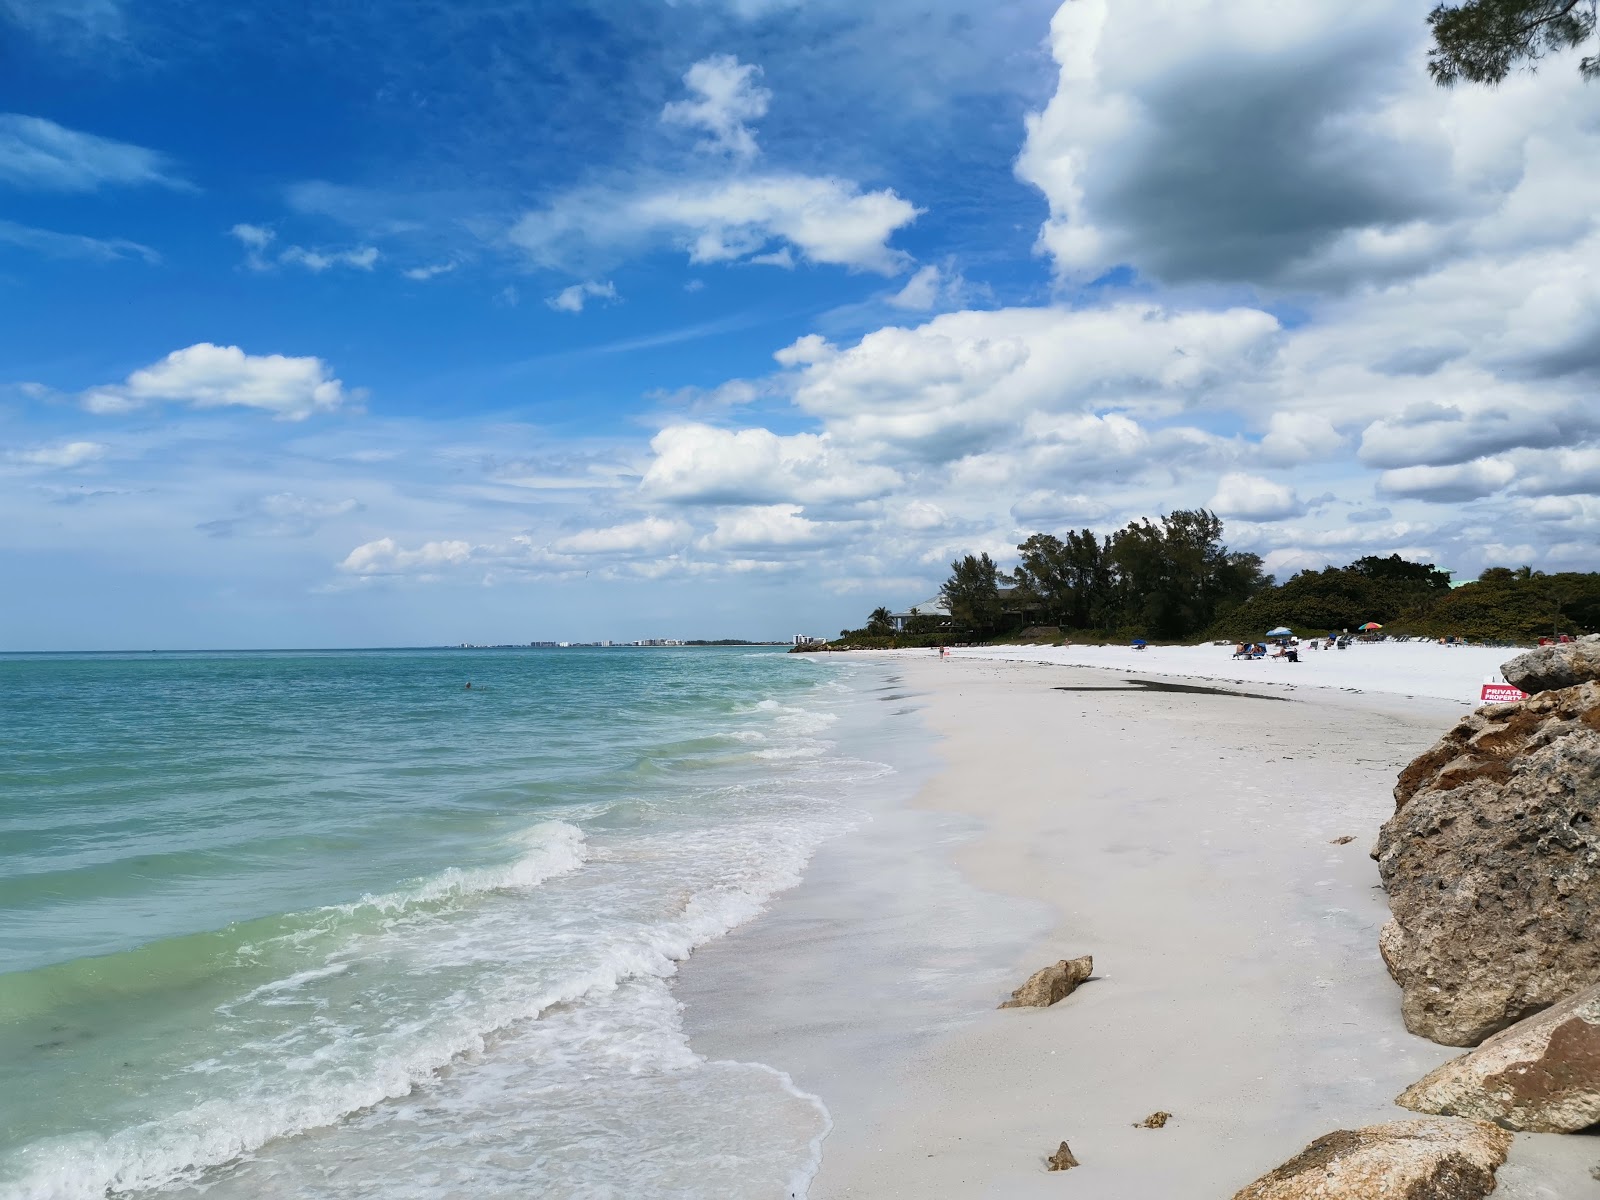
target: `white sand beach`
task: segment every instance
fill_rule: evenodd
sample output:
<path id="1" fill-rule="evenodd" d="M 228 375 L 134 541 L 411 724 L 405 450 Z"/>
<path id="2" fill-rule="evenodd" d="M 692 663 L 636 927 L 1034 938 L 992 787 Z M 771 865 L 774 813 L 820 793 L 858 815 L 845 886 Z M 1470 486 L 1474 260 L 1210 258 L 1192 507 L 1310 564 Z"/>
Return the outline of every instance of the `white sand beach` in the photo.
<path id="1" fill-rule="evenodd" d="M 1454 1051 L 1408 1034 L 1375 941 L 1387 911 L 1369 849 L 1391 807 L 1395 773 L 1450 725 L 1506 652 L 1382 644 L 1308 655 L 1303 663 L 1231 663 L 1224 647 L 1123 650 L 1018 648 L 887 655 L 886 670 L 940 738 L 937 765 L 909 808 L 885 814 L 861 835 L 824 850 L 804 883 L 759 920 L 695 955 L 678 986 L 693 1044 L 705 1055 L 767 1061 L 828 1103 L 835 1121 L 810 1197 L 1072 1197 L 1112 1200 L 1223 1199 L 1324 1132 L 1409 1116 L 1391 1098 Z M 1600 1140 L 1520 1134 L 1497 1193 L 1513 1200 L 1554 1200 L 1600 1192 L 1588 1169 L 1600 1160 Z M 1095 956 L 1096 978 L 1050 1009 L 995 1011 L 999 1000 L 1042 964 L 1085 953 Z M 1230 695 L 1142 690 L 1125 681 L 1156 674 L 1213 680 Z M 1083 1165 L 1063 1175 L 1045 1172 L 1043 1159 L 1065 1138 Z M 1156 1109 L 1175 1114 L 1164 1130 L 1134 1128 Z"/>

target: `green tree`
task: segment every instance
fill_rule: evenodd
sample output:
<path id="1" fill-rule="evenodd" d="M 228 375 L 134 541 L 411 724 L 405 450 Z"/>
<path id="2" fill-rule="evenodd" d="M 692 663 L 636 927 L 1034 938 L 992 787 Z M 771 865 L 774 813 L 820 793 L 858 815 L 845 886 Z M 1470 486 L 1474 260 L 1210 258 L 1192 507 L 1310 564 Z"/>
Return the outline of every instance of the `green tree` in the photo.
<path id="1" fill-rule="evenodd" d="M 952 574 L 941 590 L 941 597 L 949 610 L 953 624 L 959 628 L 969 630 L 976 639 L 987 638 L 997 631 L 1001 623 L 1002 608 L 1000 596 L 998 566 L 986 552 L 978 556 L 967 555 L 951 562 Z"/>
<path id="2" fill-rule="evenodd" d="M 1596 27 L 1595 0 L 1465 0 L 1459 3 L 1437 5 L 1427 17 L 1434 39 L 1427 67 L 1436 84 L 1448 87 L 1462 81 L 1494 85 L 1502 82 L 1514 67 L 1521 63 L 1533 68 L 1547 53 L 1567 50 L 1581 45 L 1593 35 Z M 1588 79 L 1600 75 L 1600 57 L 1590 55 L 1580 60 L 1579 72 Z"/>
<path id="3" fill-rule="evenodd" d="M 1179 639 L 1209 628 L 1221 614 L 1231 611 L 1270 583 L 1257 555 L 1229 551 L 1222 542 L 1223 522 L 1213 512 L 1202 510 L 1178 510 L 1163 517 L 1159 525 L 1147 519 L 1130 524 L 1112 536 L 1107 553 L 1115 570 L 1114 592 L 1118 619 L 1153 636 Z"/>
<path id="4" fill-rule="evenodd" d="M 887 636 L 894 633 L 893 617 L 891 611 L 886 607 L 881 606 L 873 610 L 869 615 L 866 626 L 866 631 L 869 635 L 878 636 Z"/>

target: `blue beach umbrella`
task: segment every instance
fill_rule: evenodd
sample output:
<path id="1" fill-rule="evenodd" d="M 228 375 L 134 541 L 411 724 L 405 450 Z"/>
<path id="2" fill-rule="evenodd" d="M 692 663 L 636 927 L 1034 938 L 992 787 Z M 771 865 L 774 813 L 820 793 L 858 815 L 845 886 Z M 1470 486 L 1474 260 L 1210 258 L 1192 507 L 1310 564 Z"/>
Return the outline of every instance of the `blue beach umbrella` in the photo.
<path id="1" fill-rule="evenodd" d="M 1268 632 L 1267 636 L 1272 637 L 1283 637 L 1292 636 L 1292 630 L 1286 627 L 1281 626 Z"/>
<path id="2" fill-rule="evenodd" d="M 1147 644 L 1146 639 L 1142 638 L 1132 638 L 1132 645 L 1143 646 Z"/>

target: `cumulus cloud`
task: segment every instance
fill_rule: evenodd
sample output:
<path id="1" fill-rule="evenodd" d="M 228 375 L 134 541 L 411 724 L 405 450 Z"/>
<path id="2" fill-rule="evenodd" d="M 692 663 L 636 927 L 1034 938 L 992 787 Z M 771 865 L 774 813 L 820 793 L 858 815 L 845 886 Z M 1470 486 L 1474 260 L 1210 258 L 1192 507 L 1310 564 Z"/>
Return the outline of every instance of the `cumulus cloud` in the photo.
<path id="1" fill-rule="evenodd" d="M 604 283 L 589 281 L 572 285 L 547 298 L 546 303 L 549 307 L 557 311 L 577 314 L 582 312 L 589 299 L 617 300 L 618 295 L 614 285 L 608 281 Z"/>
<path id="2" fill-rule="evenodd" d="M 106 186 L 155 186 L 175 190 L 192 190 L 192 186 L 176 174 L 168 158 L 154 150 L 70 129 L 45 118 L 14 113 L 0 113 L 0 182 L 32 190 L 72 193 L 92 192 Z"/>
<path id="3" fill-rule="evenodd" d="M 83 394 L 82 403 L 89 411 L 101 414 L 125 413 L 158 402 L 182 403 L 194 408 L 245 407 L 270 412 L 282 420 L 301 420 L 315 413 L 335 410 L 352 396 L 320 358 L 246 354 L 240 347 L 200 343 L 171 353 L 157 363 L 133 372 L 124 383 L 97 387 Z"/>
<path id="4" fill-rule="evenodd" d="M 1600 446 L 1587 446 L 1579 448 L 1566 448 L 1540 453 L 1528 463 L 1517 483 L 1517 490 L 1523 494 L 1539 496 L 1600 496 Z"/>
<path id="5" fill-rule="evenodd" d="M 754 82 L 760 68 L 739 62 L 734 56 L 724 54 L 709 57 L 694 64 L 683 77 L 692 98 L 670 102 L 661 113 L 664 122 L 702 130 L 707 136 L 700 144 L 701 149 L 728 154 L 740 160 L 754 158 L 758 150 L 753 132 L 746 123 L 765 116 L 772 94 Z"/>
<path id="6" fill-rule="evenodd" d="M 1280 328 L 1273 316 L 1255 309 L 1173 312 L 1149 304 L 1126 304 L 1103 309 L 1021 308 L 946 313 L 916 328 L 884 327 L 844 350 L 810 334 L 779 353 L 780 363 L 801 369 L 794 400 L 804 411 L 827 420 L 832 431 L 846 441 L 940 460 L 968 455 L 1041 413 L 1070 412 L 1089 406 L 1165 412 L 1199 400 L 1269 348 Z"/>
<path id="7" fill-rule="evenodd" d="M 1322 414 L 1306 412 L 1277 412 L 1272 414 L 1267 431 L 1260 444 L 1262 458 L 1273 466 L 1291 466 L 1318 459 L 1330 458 L 1344 447 L 1346 439 L 1335 428 L 1330 420 Z"/>
<path id="8" fill-rule="evenodd" d="M 835 447 L 827 436 L 812 434 L 779 435 L 761 427 L 732 431 L 701 424 L 678 424 L 662 429 L 651 441 L 652 458 L 641 481 L 641 491 L 651 498 L 685 504 L 753 505 L 767 503 L 813 503 L 858 500 L 884 495 L 901 481 L 899 475 L 888 466 L 864 464 Z"/>
<path id="9" fill-rule="evenodd" d="M 914 221 L 920 210 L 888 189 L 864 192 L 847 180 L 791 174 L 758 174 L 713 181 L 672 184 L 636 193 L 593 191 L 569 193 L 542 210 L 527 213 L 509 230 L 508 239 L 538 266 L 569 270 L 595 258 L 639 251 L 662 239 L 677 243 L 697 265 L 745 260 L 787 249 L 812 262 L 890 274 L 900 271 L 907 257 L 887 244 L 893 233 Z"/>
<path id="10" fill-rule="evenodd" d="M 1056 527 L 1098 523 L 1108 516 L 1110 509 L 1105 503 L 1085 494 L 1066 494 L 1044 489 L 1036 489 L 1020 497 L 1010 508 L 1010 515 L 1020 524 L 1031 527 L 1040 525 Z"/>
<path id="11" fill-rule="evenodd" d="M 1336 289 L 1417 276 L 1451 259 L 1570 241 L 1589 227 L 1589 217 L 1554 199 L 1594 188 L 1600 133 L 1587 119 L 1582 82 L 1574 70 L 1513 77 L 1502 89 L 1437 89 L 1420 68 L 1428 34 L 1418 10 L 1377 0 L 1308 0 L 1288 10 L 1267 0 L 1191 0 L 1162 9 L 1162 37 L 1152 40 L 1147 12 L 1105 0 L 1063 3 L 1052 23 L 1051 46 L 1060 69 L 1056 94 L 1030 121 L 1017 174 L 1043 191 L 1051 209 L 1038 243 L 1063 275 L 1083 279 L 1125 263 L 1166 281 L 1225 280 Z"/>
<path id="12" fill-rule="evenodd" d="M 836 528 L 805 518 L 799 506 L 780 504 L 744 508 L 719 516 L 713 530 L 699 542 L 706 549 L 753 554 L 790 551 L 819 545 L 838 533 Z"/>
<path id="13" fill-rule="evenodd" d="M 109 447 L 102 443 L 87 441 L 72 441 L 55 444 L 8 451 L 5 455 L 6 460 L 22 465 L 55 469 L 70 469 L 103 459 L 109 451 Z"/>
<path id="14" fill-rule="evenodd" d="M 692 533 L 690 526 L 680 519 L 669 519 L 652 516 L 637 521 L 582 531 L 557 540 L 551 548 L 558 553 L 578 555 L 602 555 L 624 557 L 657 555 L 681 546 L 688 541 Z"/>
<path id="15" fill-rule="evenodd" d="M 1441 503 L 1463 502 L 1490 495 L 1511 483 L 1516 474 L 1515 467 L 1503 459 L 1485 458 L 1469 462 L 1446 466 L 1413 466 L 1383 471 L 1378 483 L 1379 493 L 1394 497 L 1406 497 Z"/>
<path id="16" fill-rule="evenodd" d="M 1544 448 L 1564 444 L 1578 435 L 1600 429 L 1600 415 L 1592 404 L 1540 409 L 1536 402 L 1525 406 L 1483 406 L 1468 410 L 1450 403 L 1423 402 L 1409 406 L 1395 417 L 1374 420 L 1363 432 L 1359 454 L 1363 462 L 1379 467 L 1396 467 L 1410 464 L 1449 465 L 1519 447 Z"/>
<path id="17" fill-rule="evenodd" d="M 337 566 L 340 571 L 354 576 L 369 577 L 418 574 L 430 575 L 447 568 L 467 565 L 472 560 L 474 547 L 467 541 L 455 540 L 425 542 L 414 549 L 405 549 L 389 536 L 356 546 Z"/>
<path id="18" fill-rule="evenodd" d="M 1255 521 L 1271 521 L 1302 514 L 1306 507 L 1291 487 L 1262 477 L 1232 471 L 1219 479 L 1216 491 L 1207 506 L 1224 517 L 1234 517 Z"/>

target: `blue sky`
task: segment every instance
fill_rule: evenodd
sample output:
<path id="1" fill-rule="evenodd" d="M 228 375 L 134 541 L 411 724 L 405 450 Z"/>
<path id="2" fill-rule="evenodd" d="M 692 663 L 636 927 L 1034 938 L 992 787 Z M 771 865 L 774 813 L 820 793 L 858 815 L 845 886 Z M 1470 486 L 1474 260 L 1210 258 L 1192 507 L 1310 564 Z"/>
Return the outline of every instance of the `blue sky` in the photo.
<path id="1" fill-rule="evenodd" d="M 1594 220 L 1562 199 L 1592 186 L 1600 134 L 1576 71 L 1559 61 L 1494 93 L 1433 90 L 1422 70 L 1425 5 L 1313 2 L 1287 16 L 1270 4 L 1175 0 L 1160 13 L 1115 11 L 1102 0 L 849 4 L 820 0 L 684 0 L 626 5 L 330 2 L 308 12 L 157 0 L 0 0 L 7 80 L 0 107 L 0 557 L 14 585 L 0 601 L 0 645 L 9 648 L 390 644 L 833 632 L 871 608 L 931 595 L 957 551 L 1007 552 L 1032 530 L 1095 526 L 1207 503 L 1280 574 L 1370 552 L 1419 554 L 1468 574 L 1495 561 L 1594 570 L 1600 526 Z"/>

